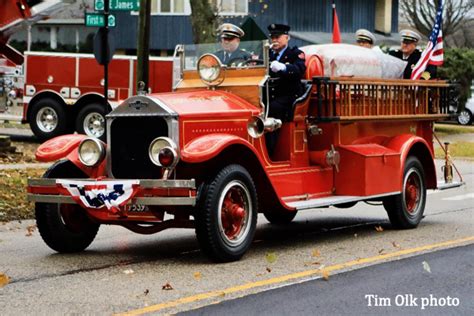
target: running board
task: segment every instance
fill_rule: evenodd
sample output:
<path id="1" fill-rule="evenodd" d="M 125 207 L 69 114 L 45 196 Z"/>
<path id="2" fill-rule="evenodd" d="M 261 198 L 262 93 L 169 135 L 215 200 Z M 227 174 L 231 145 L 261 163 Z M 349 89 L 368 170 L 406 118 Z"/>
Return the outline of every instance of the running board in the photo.
<path id="1" fill-rule="evenodd" d="M 438 181 L 437 184 L 437 190 L 443 190 L 460 187 L 461 186 L 465 184 L 464 182 L 453 182 L 447 183 L 444 181 Z"/>
<path id="2" fill-rule="evenodd" d="M 290 207 L 296 208 L 296 210 L 301 210 L 314 208 L 325 207 L 354 202 L 376 199 L 379 198 L 393 195 L 400 194 L 400 191 L 391 192 L 377 195 L 365 196 L 331 196 L 322 198 L 318 198 L 291 202 L 285 203 Z"/>

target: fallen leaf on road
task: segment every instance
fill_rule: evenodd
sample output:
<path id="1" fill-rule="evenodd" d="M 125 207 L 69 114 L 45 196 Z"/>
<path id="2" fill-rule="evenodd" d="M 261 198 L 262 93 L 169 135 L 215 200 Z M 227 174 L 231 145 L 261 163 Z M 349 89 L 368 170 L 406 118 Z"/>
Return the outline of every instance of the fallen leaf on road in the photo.
<path id="1" fill-rule="evenodd" d="M 36 229 L 36 225 L 30 225 L 28 226 L 27 227 L 27 232 L 25 236 L 29 237 L 33 235 L 33 233 Z"/>
<path id="2" fill-rule="evenodd" d="M 0 288 L 1 288 L 8 284 L 10 281 L 9 277 L 6 274 L 0 273 Z"/>
<path id="3" fill-rule="evenodd" d="M 319 250 L 315 249 L 317 250 L 313 250 L 312 255 L 312 257 L 319 257 L 321 255 Z"/>
<path id="4" fill-rule="evenodd" d="M 266 271 L 270 273 L 272 271 L 271 268 L 267 267 L 266 270 Z"/>
<path id="5" fill-rule="evenodd" d="M 429 273 L 431 273 L 431 269 L 429 264 L 425 261 L 422 262 L 423 268 L 423 269 Z"/>
<path id="6" fill-rule="evenodd" d="M 144 294 L 145 296 L 149 294 L 149 289 L 146 289 L 144 292 Z"/>
<path id="7" fill-rule="evenodd" d="M 168 282 L 162 286 L 162 290 L 173 290 L 173 288 L 169 282 Z"/>
<path id="8" fill-rule="evenodd" d="M 194 277 L 196 280 L 200 280 L 202 276 L 200 272 L 196 272 L 194 273 Z"/>
<path id="9" fill-rule="evenodd" d="M 135 272 L 131 269 L 127 269 L 122 272 L 125 274 L 132 274 Z"/>
<path id="10" fill-rule="evenodd" d="M 321 273 L 324 280 L 327 281 L 329 280 L 329 272 L 326 270 L 322 270 L 322 271 Z"/>
<path id="11" fill-rule="evenodd" d="M 273 252 L 269 252 L 271 253 L 267 253 L 265 257 L 268 263 L 274 263 L 277 259 L 277 257 L 275 253 Z"/>
<path id="12" fill-rule="evenodd" d="M 384 229 L 380 226 L 375 226 L 375 230 L 378 232 L 382 232 Z"/>
<path id="13" fill-rule="evenodd" d="M 383 248 L 379 250 L 378 253 L 381 254 L 385 251 L 384 250 Z"/>
<path id="14" fill-rule="evenodd" d="M 392 243 L 393 247 L 398 248 L 400 248 L 400 245 L 394 241 Z"/>

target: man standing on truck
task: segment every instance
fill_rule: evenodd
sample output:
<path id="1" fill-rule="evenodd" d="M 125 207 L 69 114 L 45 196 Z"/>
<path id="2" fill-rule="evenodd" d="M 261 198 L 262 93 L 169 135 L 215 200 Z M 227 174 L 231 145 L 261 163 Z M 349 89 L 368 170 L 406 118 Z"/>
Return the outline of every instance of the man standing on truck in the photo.
<path id="1" fill-rule="evenodd" d="M 243 30 L 237 26 L 233 24 L 229 23 L 223 23 L 218 29 L 222 50 L 217 51 L 215 54 L 221 61 L 224 64 L 230 66 L 247 60 L 251 58 L 251 54 L 239 48 L 240 40 L 245 34 Z"/>
<path id="2" fill-rule="evenodd" d="M 270 88 L 270 98 L 269 117 L 277 118 L 282 120 L 282 122 L 287 121 L 294 101 L 302 94 L 302 87 L 301 80 L 306 70 L 304 53 L 296 47 L 291 48 L 288 46 L 290 26 L 281 24 L 270 24 L 268 28 L 272 44 L 269 57 L 270 65 L 270 77 L 272 78 Z M 272 155 L 278 136 L 278 129 L 277 131 L 266 134 L 267 147 L 270 155 Z"/>
<path id="3" fill-rule="evenodd" d="M 400 31 L 401 43 L 401 50 L 391 51 L 388 53 L 393 56 L 401 59 L 407 61 L 407 65 L 404 71 L 403 75 L 403 79 L 410 79 L 412 71 L 416 64 L 419 60 L 421 56 L 422 52 L 418 49 L 416 47 L 421 37 L 417 32 L 408 29 Z M 421 78 L 426 80 L 434 78 L 436 75 L 436 66 L 428 65 L 425 72 L 422 74 Z"/>

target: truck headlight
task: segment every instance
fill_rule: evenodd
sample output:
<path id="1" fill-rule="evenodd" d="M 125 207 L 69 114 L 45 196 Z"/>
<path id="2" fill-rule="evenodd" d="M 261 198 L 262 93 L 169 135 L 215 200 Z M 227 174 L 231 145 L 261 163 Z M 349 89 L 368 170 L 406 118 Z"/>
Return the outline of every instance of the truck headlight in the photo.
<path id="1" fill-rule="evenodd" d="M 167 137 L 158 137 L 152 141 L 149 147 L 149 156 L 151 160 L 155 165 L 166 168 L 173 168 L 178 163 L 179 159 L 178 148 L 174 141 Z"/>
<path id="2" fill-rule="evenodd" d="M 215 55 L 211 54 L 204 54 L 199 58 L 197 66 L 198 72 L 201 79 L 204 83 L 210 86 L 216 86 L 220 84 L 224 80 L 225 76 L 225 72 L 221 62 Z"/>
<path id="3" fill-rule="evenodd" d="M 99 140 L 94 138 L 86 138 L 81 142 L 79 146 L 78 151 L 79 160 L 85 165 L 89 167 L 94 167 L 101 163 L 105 157 L 105 147 L 103 143 Z"/>

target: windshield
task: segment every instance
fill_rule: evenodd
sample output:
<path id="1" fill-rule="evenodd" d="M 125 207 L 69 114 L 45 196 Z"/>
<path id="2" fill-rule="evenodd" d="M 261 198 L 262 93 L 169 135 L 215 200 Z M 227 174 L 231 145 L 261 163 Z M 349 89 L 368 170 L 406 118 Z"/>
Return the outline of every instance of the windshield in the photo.
<path id="1" fill-rule="evenodd" d="M 207 53 L 213 54 L 219 58 L 223 64 L 230 68 L 243 67 L 264 67 L 263 62 L 263 50 L 265 41 L 243 41 L 239 43 L 228 43 L 224 42 L 220 43 L 184 45 L 184 70 L 195 70 L 200 56 Z"/>

